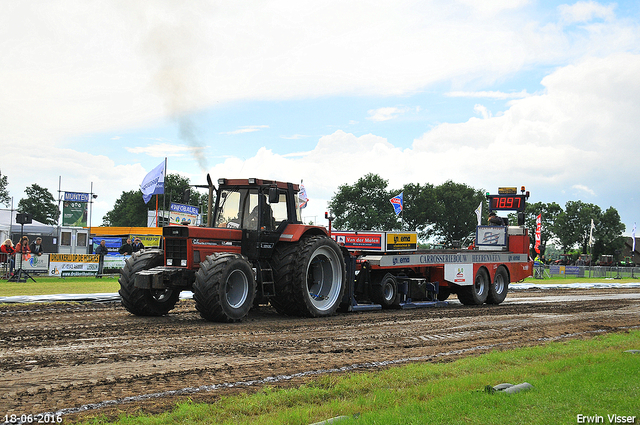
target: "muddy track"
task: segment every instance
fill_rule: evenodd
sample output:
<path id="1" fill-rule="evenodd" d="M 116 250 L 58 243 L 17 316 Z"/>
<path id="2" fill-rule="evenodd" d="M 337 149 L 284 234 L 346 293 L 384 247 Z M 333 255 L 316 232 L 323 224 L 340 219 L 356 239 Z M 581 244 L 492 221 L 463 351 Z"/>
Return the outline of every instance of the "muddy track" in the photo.
<path id="1" fill-rule="evenodd" d="M 449 306 L 437 308 L 350 313 L 322 319 L 281 317 L 270 306 L 251 310 L 248 320 L 238 324 L 209 323 L 200 318 L 191 300 L 182 300 L 168 316 L 153 318 L 131 316 L 116 303 L 0 305 L 0 416 L 65 411 L 65 424 L 82 417 L 141 410 L 152 412 L 168 410 L 181 398 L 209 401 L 230 392 L 255 390 L 265 383 L 272 385 L 293 385 L 331 369 L 361 370 L 414 361 L 446 361 L 491 350 L 533 345 L 564 338 L 589 338 L 596 334 L 621 331 L 640 326 L 640 289 L 613 289 L 609 290 L 569 290 L 512 292 L 501 306 L 462 307 L 454 298 Z M 91 404 L 119 400 L 99 408 Z M 132 400 L 122 399 L 141 395 L 154 395 Z"/>

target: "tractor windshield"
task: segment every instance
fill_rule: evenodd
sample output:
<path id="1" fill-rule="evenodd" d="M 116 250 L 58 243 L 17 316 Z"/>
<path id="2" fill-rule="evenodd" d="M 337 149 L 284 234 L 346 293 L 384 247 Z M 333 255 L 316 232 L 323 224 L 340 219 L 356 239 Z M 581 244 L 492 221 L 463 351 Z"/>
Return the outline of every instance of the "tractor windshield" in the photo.
<path id="1" fill-rule="evenodd" d="M 215 227 L 235 228 L 239 229 L 242 228 L 257 230 L 257 221 L 248 219 L 251 213 L 257 208 L 258 202 L 258 193 L 257 189 L 246 189 L 225 189 L 220 192 L 219 205 L 214 224 Z"/>
<path id="2" fill-rule="evenodd" d="M 279 202 L 270 204 L 265 193 L 260 194 L 257 188 L 225 188 L 220 191 L 219 203 L 214 222 L 215 227 L 257 230 L 260 225 L 262 230 L 275 230 L 283 221 L 288 220 L 287 207 L 287 199 L 286 192 L 282 191 L 279 196 Z M 298 198 L 296 193 L 295 200 L 296 221 L 301 222 L 301 217 Z M 262 197 L 262 217 L 258 216 L 259 197 Z"/>

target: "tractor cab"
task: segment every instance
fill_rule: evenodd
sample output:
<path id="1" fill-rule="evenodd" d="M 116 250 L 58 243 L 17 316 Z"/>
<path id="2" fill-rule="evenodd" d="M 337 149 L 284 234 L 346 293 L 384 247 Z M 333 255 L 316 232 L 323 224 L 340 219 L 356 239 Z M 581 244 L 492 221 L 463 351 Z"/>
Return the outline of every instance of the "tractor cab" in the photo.
<path id="1" fill-rule="evenodd" d="M 280 236 L 288 224 L 301 224 L 298 194 L 299 186 L 294 184 L 258 179 L 218 179 L 219 185 L 212 223 L 212 227 L 228 229 L 238 229 L 242 231 L 242 254 L 251 259 L 257 259 L 270 258 L 274 247 Z"/>

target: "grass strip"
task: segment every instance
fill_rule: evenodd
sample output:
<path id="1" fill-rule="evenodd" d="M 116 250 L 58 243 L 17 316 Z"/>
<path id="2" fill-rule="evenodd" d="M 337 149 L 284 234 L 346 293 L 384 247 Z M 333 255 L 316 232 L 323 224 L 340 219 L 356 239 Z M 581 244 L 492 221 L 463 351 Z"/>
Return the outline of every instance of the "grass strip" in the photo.
<path id="1" fill-rule="evenodd" d="M 101 278 L 91 277 L 68 277 L 64 278 L 33 275 L 35 282 L 29 279 L 25 282 L 11 282 L 4 280 L 0 280 L 0 297 L 45 295 L 58 294 L 81 294 L 104 293 L 116 293 L 120 288 L 118 281 L 119 275 L 105 276 Z"/>
<path id="2" fill-rule="evenodd" d="M 86 423 L 99 424 L 114 423 L 122 425 L 139 424 L 308 424 L 344 415 L 349 417 L 338 424 L 524 424 L 577 423 L 578 415 L 602 417 L 609 424 L 607 415 L 636 416 L 635 424 L 640 422 L 640 355 L 624 351 L 640 348 L 640 329 L 627 332 L 599 336 L 591 339 L 549 343 L 541 346 L 493 352 L 448 363 L 418 363 L 375 372 L 323 376 L 297 388 L 285 389 L 264 388 L 254 394 L 223 397 L 212 404 L 186 402 L 178 404 L 172 412 L 154 416 L 122 416 L 115 423 L 103 418 L 96 418 Z M 502 393 L 488 394 L 483 391 L 485 386 L 507 382 L 517 384 L 527 381 L 534 386 L 532 390 L 511 395 Z"/>

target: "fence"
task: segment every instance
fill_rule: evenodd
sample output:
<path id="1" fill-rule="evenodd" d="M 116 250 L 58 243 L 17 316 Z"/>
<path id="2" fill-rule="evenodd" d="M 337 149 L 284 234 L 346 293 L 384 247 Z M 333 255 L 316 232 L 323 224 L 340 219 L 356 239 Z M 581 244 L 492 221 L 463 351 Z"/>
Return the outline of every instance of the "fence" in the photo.
<path id="1" fill-rule="evenodd" d="M 640 278 L 640 267 L 601 266 L 571 266 L 549 265 L 539 266 L 534 267 L 534 277 L 538 279 L 549 278 L 556 276 L 563 276 L 566 278 L 585 277 L 600 278 Z"/>

